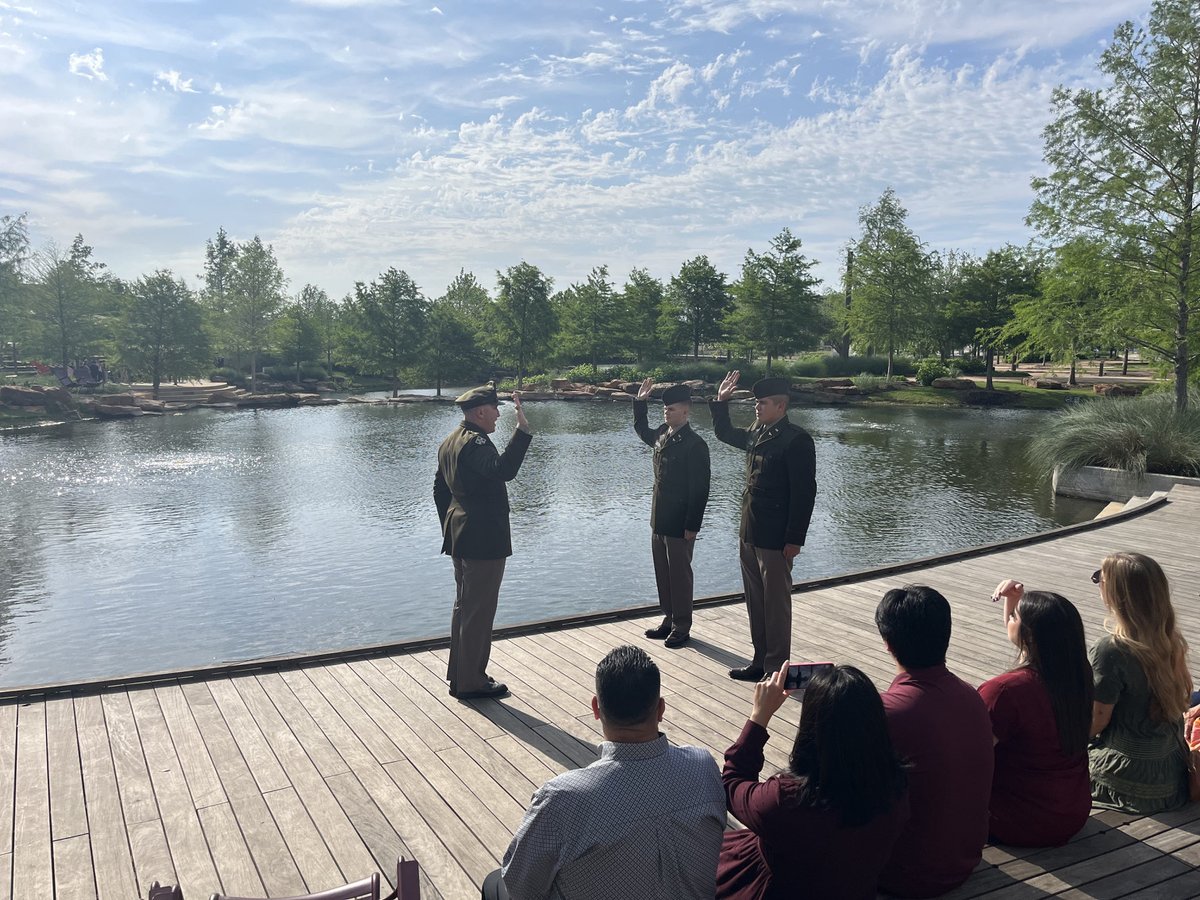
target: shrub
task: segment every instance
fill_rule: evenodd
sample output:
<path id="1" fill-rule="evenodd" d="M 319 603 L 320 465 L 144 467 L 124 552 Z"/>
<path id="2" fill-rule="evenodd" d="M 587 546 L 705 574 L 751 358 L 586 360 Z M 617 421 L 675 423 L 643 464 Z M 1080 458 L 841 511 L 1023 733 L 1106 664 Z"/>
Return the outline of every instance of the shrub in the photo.
<path id="1" fill-rule="evenodd" d="M 1091 465 L 1121 469 L 1140 475 L 1149 472 L 1172 475 L 1200 476 L 1200 390 L 1191 390 L 1188 412 L 1178 414 L 1170 394 L 1152 394 L 1134 398 L 1101 397 L 1065 410 L 1057 415 L 1053 426 L 1038 434 L 1029 446 L 1029 458 L 1049 469 L 1059 465 L 1069 470 Z"/>
<path id="2" fill-rule="evenodd" d="M 861 390 L 868 392 L 874 392 L 883 390 L 888 383 L 888 379 L 884 376 L 870 374 L 865 372 L 851 378 L 854 385 Z"/>
<path id="3" fill-rule="evenodd" d="M 949 364 L 958 374 L 965 375 L 982 375 L 986 373 L 986 365 L 985 360 L 959 357 L 951 360 Z"/>
<path id="4" fill-rule="evenodd" d="M 791 365 L 790 373 L 796 377 L 826 378 L 831 377 L 852 377 L 859 374 L 866 374 L 884 376 L 887 370 L 887 356 L 857 356 L 843 357 L 838 354 L 806 354 Z M 912 361 L 902 357 L 895 357 L 893 361 L 893 374 L 911 374 L 913 370 Z"/>
<path id="5" fill-rule="evenodd" d="M 309 362 L 301 365 L 300 372 L 301 379 L 321 381 L 327 380 L 328 374 L 324 366 L 316 363 Z"/>
<path id="6" fill-rule="evenodd" d="M 523 383 L 522 390 L 548 389 L 552 377 L 544 372 L 540 373 L 526 374 Z M 497 390 L 510 392 L 517 389 L 517 378 L 509 377 L 498 381 Z"/>
<path id="7" fill-rule="evenodd" d="M 926 358 L 919 361 L 916 366 L 915 375 L 918 382 L 925 386 L 930 386 L 936 378 L 949 377 L 956 372 L 937 358 Z"/>
<path id="8" fill-rule="evenodd" d="M 220 367 L 212 370 L 209 374 L 210 381 L 222 381 L 232 384 L 241 384 L 245 382 L 247 378 L 246 374 L 232 367 Z"/>

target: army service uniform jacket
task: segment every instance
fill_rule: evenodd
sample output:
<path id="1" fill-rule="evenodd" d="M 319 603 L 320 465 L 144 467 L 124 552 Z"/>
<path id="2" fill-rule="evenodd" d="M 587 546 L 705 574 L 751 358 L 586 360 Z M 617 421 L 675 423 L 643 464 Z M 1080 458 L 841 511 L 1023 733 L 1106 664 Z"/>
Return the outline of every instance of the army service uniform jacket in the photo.
<path id="1" fill-rule="evenodd" d="M 506 483 L 516 477 L 531 440 L 531 434 L 518 428 L 513 433 L 503 453 L 499 453 L 487 434 L 473 424 L 463 420 L 443 441 L 438 452 L 438 468 L 434 482 L 434 497 L 442 527 L 443 538 L 442 553 L 465 559 L 501 559 L 512 555 L 508 497 Z"/>
<path id="2" fill-rule="evenodd" d="M 814 442 L 808 432 L 790 422 L 786 416 L 766 428 L 736 428 L 731 424 L 727 402 L 710 401 L 710 405 L 716 436 L 723 442 L 746 451 L 746 481 L 741 507 L 740 539 L 761 549 L 782 549 L 787 544 L 803 546 L 814 507 L 816 491 Z"/>
<path id="3" fill-rule="evenodd" d="M 647 422 L 647 402 L 634 401 L 634 429 L 642 441 L 653 448 L 654 484 L 651 513 L 652 532 L 666 537 L 683 538 L 685 531 L 699 532 L 710 489 L 710 455 L 706 442 L 686 423 L 669 437 L 666 423 L 650 429 Z"/>

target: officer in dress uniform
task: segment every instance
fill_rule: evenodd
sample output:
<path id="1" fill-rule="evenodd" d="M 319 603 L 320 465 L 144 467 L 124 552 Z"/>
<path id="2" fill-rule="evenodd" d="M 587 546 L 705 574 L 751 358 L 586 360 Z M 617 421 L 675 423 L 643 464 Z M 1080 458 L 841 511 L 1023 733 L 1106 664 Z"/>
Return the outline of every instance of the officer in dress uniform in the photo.
<path id="1" fill-rule="evenodd" d="M 443 532 L 442 552 L 452 556 L 457 587 L 452 618 L 448 678 L 451 696 L 461 699 L 505 696 L 508 688 L 487 675 L 493 624 L 506 560 L 512 553 L 507 483 L 516 476 L 530 443 L 531 433 L 517 392 L 512 395 L 518 426 L 501 454 L 488 437 L 495 430 L 500 404 L 493 383 L 470 390 L 455 399 L 465 418 L 443 441 L 438 452 L 438 468 L 434 481 L 434 496 Z"/>
<path id="2" fill-rule="evenodd" d="M 731 371 L 721 383 L 716 398 L 710 403 L 715 433 L 720 440 L 746 452 L 746 484 L 741 503 L 740 560 L 754 654 L 749 666 L 729 670 L 730 678 L 757 682 L 767 673 L 777 671 L 790 656 L 792 579 L 792 564 L 805 540 L 816 497 L 814 442 L 808 432 L 790 422 L 786 416 L 790 385 L 786 378 L 765 378 L 754 384 L 756 420 L 750 428 L 735 428 L 729 420 L 728 401 L 738 382 L 739 372 Z"/>
<path id="3" fill-rule="evenodd" d="M 659 626 L 645 632 L 647 637 L 664 641 L 666 648 L 680 648 L 688 642 L 692 623 L 693 577 L 691 564 L 696 537 L 701 525 L 710 487 L 710 459 L 707 443 L 690 428 L 691 389 L 686 385 L 675 385 L 662 392 L 664 424 L 650 429 L 647 420 L 647 401 L 650 396 L 652 379 L 646 378 L 634 402 L 634 430 L 642 441 L 653 448 L 654 483 L 651 512 L 652 550 L 657 590 L 664 621 Z"/>

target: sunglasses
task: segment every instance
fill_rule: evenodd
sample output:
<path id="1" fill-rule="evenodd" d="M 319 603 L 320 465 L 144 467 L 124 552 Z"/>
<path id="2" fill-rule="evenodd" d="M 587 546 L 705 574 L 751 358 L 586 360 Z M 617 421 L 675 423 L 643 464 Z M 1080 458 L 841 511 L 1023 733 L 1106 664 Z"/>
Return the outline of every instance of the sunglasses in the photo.
<path id="1" fill-rule="evenodd" d="M 1097 585 L 1101 582 L 1102 578 L 1102 570 L 1098 569 L 1092 573 L 1091 578 L 1091 582 Z"/>

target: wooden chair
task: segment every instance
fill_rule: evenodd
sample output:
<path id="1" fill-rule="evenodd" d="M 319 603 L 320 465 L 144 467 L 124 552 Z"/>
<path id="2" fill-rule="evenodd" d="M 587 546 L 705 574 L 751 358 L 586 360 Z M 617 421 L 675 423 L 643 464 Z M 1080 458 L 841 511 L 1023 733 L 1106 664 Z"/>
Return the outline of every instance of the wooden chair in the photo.
<path id="1" fill-rule="evenodd" d="M 324 891 L 286 898 L 280 898 L 280 900 L 380 900 L 380 876 L 377 872 L 366 878 L 344 886 Z M 238 897 L 214 892 L 209 900 L 269 900 L 269 898 L 258 898 Z"/>
<path id="2" fill-rule="evenodd" d="M 149 889 L 148 896 L 148 900 L 183 900 L 181 889 L 178 886 L 172 885 L 161 886 L 156 880 Z"/>

